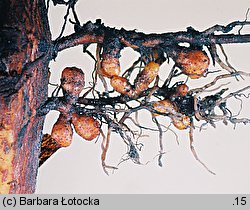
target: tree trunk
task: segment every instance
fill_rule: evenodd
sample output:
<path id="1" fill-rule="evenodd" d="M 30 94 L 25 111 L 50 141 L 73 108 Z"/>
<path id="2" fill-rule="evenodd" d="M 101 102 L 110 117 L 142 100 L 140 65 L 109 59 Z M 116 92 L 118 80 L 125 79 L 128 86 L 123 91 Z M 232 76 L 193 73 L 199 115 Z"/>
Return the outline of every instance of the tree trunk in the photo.
<path id="1" fill-rule="evenodd" d="M 49 59 L 46 58 L 51 45 L 51 39 L 46 10 L 44 0 L 1 0 L 0 5 L 0 113 L 0 193 L 34 193 L 35 189 L 39 158 L 40 148 L 44 118 L 36 116 L 36 111 L 41 104 L 47 99 L 48 73 L 48 67 Z"/>
<path id="2" fill-rule="evenodd" d="M 250 76 L 246 73 L 237 71 L 221 61 L 217 53 L 216 44 L 239 43 L 250 43 L 250 34 L 229 34 L 234 27 L 250 25 L 250 21 L 235 21 L 226 26 L 216 25 L 202 32 L 197 31 L 190 27 L 186 31 L 158 34 L 147 34 L 107 27 L 98 20 L 94 23 L 88 22 L 81 27 L 74 9 L 76 1 L 53 1 L 54 4 L 63 4 L 72 10 L 75 20 L 75 32 L 68 36 L 59 38 L 52 43 L 45 4 L 45 0 L 0 0 L 0 125 L 0 193 L 34 193 L 35 189 L 44 120 L 44 115 L 53 109 L 59 110 L 66 105 L 61 103 L 63 98 L 53 97 L 49 99 L 47 95 L 48 79 L 48 65 L 51 58 L 64 49 L 78 45 L 87 46 L 92 43 L 101 43 L 103 52 L 97 64 L 101 66 L 101 61 L 106 55 L 118 59 L 123 47 L 130 47 L 141 54 L 141 59 L 147 63 L 155 49 L 159 49 L 159 56 L 166 59 L 164 54 L 176 61 L 176 55 L 184 48 L 178 45 L 186 42 L 190 44 L 190 48 L 206 46 L 209 50 L 211 57 L 224 69 L 232 73 L 220 78 L 242 75 Z M 125 97 L 122 93 L 120 97 L 110 98 L 89 99 L 80 97 L 78 103 L 101 106 L 105 105 L 124 104 L 135 98 Z M 118 129 L 125 119 L 120 120 L 118 124 L 112 120 L 113 116 L 109 117 L 106 113 L 99 113 L 106 120 L 108 125 L 115 125 Z M 157 97 L 168 97 L 166 92 L 170 90 L 168 85 L 164 85 L 155 92 Z M 238 119 L 230 117 L 226 119 L 233 123 L 250 123 L 248 118 Z M 148 88 L 140 97 L 154 93 Z M 58 148 L 49 148 L 52 153 Z M 169 84 L 168 77 L 163 84 Z M 94 112 L 101 110 L 98 106 Z M 124 136 L 122 128 L 120 135 Z M 43 110 L 39 109 L 43 103 Z M 192 150 L 197 160 L 196 153 Z M 206 87 L 212 87 L 211 83 Z M 75 107 L 75 111 L 81 107 Z M 197 110 L 191 110 L 194 114 Z M 249 86 L 238 92 L 249 88 Z M 173 72 L 169 74 L 174 76 Z M 214 33 L 220 32 L 218 35 Z"/>

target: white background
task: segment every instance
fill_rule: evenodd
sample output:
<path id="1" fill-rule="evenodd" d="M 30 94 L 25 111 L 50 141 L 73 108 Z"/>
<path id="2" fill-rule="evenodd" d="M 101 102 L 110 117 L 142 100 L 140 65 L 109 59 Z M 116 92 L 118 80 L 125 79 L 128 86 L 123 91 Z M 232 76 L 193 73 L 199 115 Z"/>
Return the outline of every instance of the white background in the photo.
<path id="1" fill-rule="evenodd" d="M 195 145 L 197 152 L 202 160 L 216 175 L 211 175 L 194 159 L 190 150 L 187 131 L 177 131 L 181 145 L 177 145 L 173 134 L 169 132 L 164 135 L 164 144 L 166 155 L 162 157 L 164 166 L 160 168 L 157 164 L 157 159 L 153 159 L 158 151 L 158 133 L 149 132 L 150 136 L 142 139 L 145 146 L 141 155 L 143 163 L 150 161 L 147 165 L 137 165 L 129 161 L 120 165 L 118 170 L 108 176 L 102 170 L 100 158 L 101 154 L 100 139 L 97 143 L 84 141 L 76 133 L 72 144 L 69 148 L 61 149 L 39 169 L 36 193 L 250 193 L 250 144 L 249 125 L 240 125 L 234 130 L 232 125 L 225 126 L 220 122 L 215 129 L 210 126 L 204 131 L 195 130 Z M 119 28 L 123 27 L 130 30 L 135 29 L 147 33 L 159 33 L 185 30 L 189 25 L 201 31 L 215 24 L 226 24 L 236 20 L 244 20 L 246 11 L 250 4 L 249 0 L 231 1 L 225 0 L 213 1 L 194 0 L 178 1 L 156 0 L 152 1 L 148 0 L 79 0 L 77 4 L 77 12 L 82 23 L 100 18 L 106 25 Z M 76 47 L 60 53 L 55 62 L 51 62 L 50 68 L 52 73 L 51 82 L 59 83 L 61 70 L 67 66 L 76 66 L 82 68 L 88 75 L 93 69 L 94 62 L 87 56 L 81 53 L 82 47 Z M 238 69 L 250 72 L 250 43 L 224 46 L 232 64 Z M 116 166 L 122 155 L 126 152 L 126 148 L 118 136 L 113 134 L 107 162 Z M 50 3 L 50 21 L 53 38 L 57 37 L 60 31 L 65 10 L 63 6 L 54 7 Z M 130 50 L 122 52 L 121 68 L 125 69 L 132 63 L 137 55 Z M 57 120 L 58 113 L 54 111 L 48 115 L 44 129 L 44 133 L 50 133 L 53 123 Z M 232 79 L 232 88 L 239 89 L 250 83 L 250 79 L 236 83 Z M 249 100 L 244 100 L 245 105 L 242 111 L 243 116 L 250 118 Z M 211 81 L 213 75 L 205 80 L 189 82 L 192 87 L 197 87 L 204 81 Z M 171 65 L 165 64 L 161 69 L 161 75 L 170 69 Z M 140 117 L 142 123 L 149 124 L 145 114 Z M 232 103 L 232 107 L 237 111 L 240 103 Z M 68 24 L 66 34 L 73 32 L 72 27 Z M 247 28 L 241 31 L 250 33 L 250 27 Z M 87 81 L 90 81 L 90 76 L 86 76 Z M 220 69 L 216 66 L 212 69 Z"/>

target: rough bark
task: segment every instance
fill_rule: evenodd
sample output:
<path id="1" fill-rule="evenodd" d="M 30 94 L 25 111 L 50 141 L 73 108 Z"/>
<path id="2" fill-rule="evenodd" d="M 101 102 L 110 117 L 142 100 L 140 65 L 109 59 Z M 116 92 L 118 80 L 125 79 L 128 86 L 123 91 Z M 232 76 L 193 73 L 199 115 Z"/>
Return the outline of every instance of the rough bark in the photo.
<path id="1" fill-rule="evenodd" d="M 110 54 L 116 47 L 116 50 L 120 48 L 120 50 L 124 47 L 129 47 L 140 52 L 153 48 L 157 47 L 161 47 L 162 50 L 171 55 L 172 52 L 176 50 L 176 45 L 185 42 L 198 46 L 205 46 L 213 44 L 245 43 L 248 43 L 250 40 L 250 34 L 229 34 L 235 27 L 240 26 L 250 25 L 250 21 L 235 21 L 231 23 L 226 26 L 216 25 L 204 31 L 199 32 L 191 27 L 187 27 L 187 31 L 173 32 L 158 34 L 145 34 L 140 32 L 132 31 L 128 31 L 124 29 L 117 29 L 108 27 L 101 23 L 98 18 L 95 23 L 89 21 L 82 26 L 77 29 L 76 32 L 68 36 L 59 39 L 54 41 L 55 49 L 55 53 L 56 53 L 70 47 L 73 47 L 78 45 L 83 44 L 87 45 L 91 43 L 102 43 L 104 48 L 108 48 Z M 225 34 L 215 35 L 215 32 L 221 32 Z"/>
<path id="2" fill-rule="evenodd" d="M 40 148 L 44 117 L 36 117 L 36 111 L 42 102 L 47 99 L 48 67 L 49 59 L 46 58 L 51 40 L 47 17 L 47 13 L 43 0 L 2 0 L 0 3 L 0 113 L 0 193 L 34 193 L 35 189 L 39 158 Z"/>
<path id="3" fill-rule="evenodd" d="M 118 58 L 122 49 L 128 47 L 140 52 L 142 57 L 146 59 L 147 55 L 156 47 L 161 53 L 166 53 L 169 58 L 174 58 L 179 48 L 179 44 L 183 42 L 187 42 L 196 47 L 201 47 L 206 46 L 211 50 L 212 56 L 218 62 L 216 51 L 213 47 L 217 44 L 238 43 L 243 43 L 250 42 L 250 34 L 227 34 L 236 26 L 250 25 L 250 22 L 246 21 L 242 22 L 236 21 L 226 26 L 217 25 L 202 32 L 199 32 L 190 27 L 185 31 L 175 33 L 153 34 L 149 34 L 139 33 L 135 31 L 127 31 L 123 28 L 119 30 L 105 26 L 98 20 L 94 23 L 88 22 L 81 26 L 76 17 L 75 33 L 65 37 L 60 37 L 52 42 L 49 27 L 45 5 L 45 0 L 0 0 L 0 7 L 0 120 L 0 193 L 33 193 L 35 189 L 42 135 L 42 129 L 45 115 L 51 110 L 60 110 L 60 106 L 65 106 L 64 102 L 62 98 L 48 98 L 47 94 L 48 80 L 48 65 L 50 60 L 56 57 L 58 52 L 77 45 L 83 45 L 86 47 L 92 43 L 97 43 L 101 45 L 103 49 L 103 54 L 112 54 L 113 57 Z M 112 99 L 108 98 L 89 99 L 80 97 L 78 102 L 88 105 L 106 105 L 126 102 L 127 98 L 122 95 Z M 44 138 L 44 155 L 41 163 L 57 150 L 57 146 L 54 148 L 48 138 Z M 74 11 L 74 4 L 78 1 L 72 0 L 66 2 L 62 1 L 53 0 L 55 5 L 61 3 L 66 5 Z M 158 92 L 160 95 L 166 91 L 162 88 Z M 217 35 L 213 32 L 220 32 L 223 34 Z"/>

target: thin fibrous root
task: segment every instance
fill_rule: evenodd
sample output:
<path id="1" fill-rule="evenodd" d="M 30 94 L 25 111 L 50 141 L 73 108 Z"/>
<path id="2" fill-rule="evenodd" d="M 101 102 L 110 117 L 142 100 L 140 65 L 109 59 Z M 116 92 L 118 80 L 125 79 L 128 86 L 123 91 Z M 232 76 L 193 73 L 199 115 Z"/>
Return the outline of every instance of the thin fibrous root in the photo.
<path id="1" fill-rule="evenodd" d="M 102 153 L 101 158 L 102 162 L 102 166 L 104 171 L 108 176 L 109 174 L 107 170 L 108 169 L 118 169 L 117 167 L 106 165 L 105 160 L 106 160 L 106 156 L 108 148 L 109 148 L 110 138 L 112 127 L 109 127 L 107 132 L 107 136 L 104 135 L 103 131 L 101 131 L 101 136 L 102 134 L 103 140 L 101 145 Z"/>
<path id="2" fill-rule="evenodd" d="M 230 74 L 223 74 L 216 77 L 215 77 L 213 81 L 207 84 L 202 87 L 193 89 L 189 91 L 190 94 L 195 93 L 203 92 L 207 89 L 213 86 L 217 83 L 218 80 L 229 78 L 237 76 L 243 76 L 250 77 L 250 74 L 242 71 L 237 71 L 237 72 Z"/>
<path id="3" fill-rule="evenodd" d="M 190 144 L 190 148 L 193 155 L 196 160 L 209 172 L 214 175 L 217 175 L 207 167 L 199 158 L 197 154 L 193 145 L 193 123 L 191 123 L 190 130 L 189 129 Z"/>
<path id="4" fill-rule="evenodd" d="M 156 117 L 152 115 L 153 120 L 157 126 L 159 133 L 159 147 L 160 147 L 158 159 L 158 164 L 161 168 L 163 166 L 162 162 L 161 158 L 162 160 L 162 154 L 164 154 L 163 149 L 163 142 L 162 138 L 163 136 L 163 132 L 160 124 L 156 118 Z"/>

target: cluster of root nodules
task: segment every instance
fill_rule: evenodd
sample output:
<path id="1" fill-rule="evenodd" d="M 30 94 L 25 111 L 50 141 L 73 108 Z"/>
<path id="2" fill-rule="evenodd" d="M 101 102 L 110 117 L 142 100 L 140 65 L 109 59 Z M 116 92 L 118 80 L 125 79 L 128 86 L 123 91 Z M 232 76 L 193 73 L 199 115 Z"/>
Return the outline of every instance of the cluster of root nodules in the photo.
<path id="1" fill-rule="evenodd" d="M 237 118 L 238 114 L 234 114 L 227 103 L 229 99 L 239 100 L 243 97 L 248 97 L 247 93 L 249 86 L 237 90 L 233 92 L 227 87 L 230 81 L 240 81 L 250 75 L 242 71 L 238 71 L 230 65 L 222 47 L 219 48 L 225 54 L 225 59 L 221 59 L 218 55 L 218 49 L 216 45 L 202 46 L 195 46 L 191 44 L 187 47 L 177 45 L 170 51 L 165 51 L 159 47 L 153 47 L 138 51 L 141 55 L 138 60 L 135 60 L 132 66 L 126 70 L 120 68 L 120 53 L 124 46 L 115 44 L 116 40 L 112 40 L 101 45 L 97 44 L 96 55 L 90 55 L 95 61 L 95 68 L 92 72 L 92 80 L 90 86 L 84 88 L 84 74 L 82 70 L 75 67 L 67 68 L 63 71 L 60 87 L 63 91 L 62 106 L 57 109 L 61 112 L 58 120 L 52 130 L 52 137 L 60 146 L 68 146 L 72 139 L 72 124 L 77 132 L 84 140 L 93 140 L 100 135 L 102 152 L 101 157 L 103 169 L 108 174 L 109 170 L 117 169 L 118 165 L 124 161 L 131 160 L 137 164 L 142 164 L 140 160 L 140 154 L 143 144 L 138 142 L 144 130 L 155 131 L 159 132 L 158 146 L 159 144 L 158 163 L 162 167 L 162 160 L 166 151 L 164 147 L 164 131 L 187 130 L 190 141 L 190 150 L 197 161 L 212 174 L 214 174 L 199 158 L 194 147 L 194 137 L 193 133 L 199 123 L 201 129 L 205 125 L 210 125 L 214 127 L 219 120 L 225 124 L 250 123 L 248 118 Z M 112 132 L 120 135 L 120 139 L 125 143 L 127 150 L 117 166 L 112 166 L 106 163 L 109 147 L 112 142 Z M 137 117 L 140 110 L 145 110 L 150 113 L 154 128 L 143 126 Z M 191 84 L 198 80 L 205 84 L 200 87 L 191 88 Z M 219 68 L 215 73 L 210 70 L 211 66 L 216 64 Z M 166 119 L 166 123 L 160 123 L 159 118 L 161 116 Z M 165 78 L 158 76 L 164 71 Z M 85 52 L 91 53 L 85 47 Z M 84 72 L 89 74 L 90 70 Z"/>

